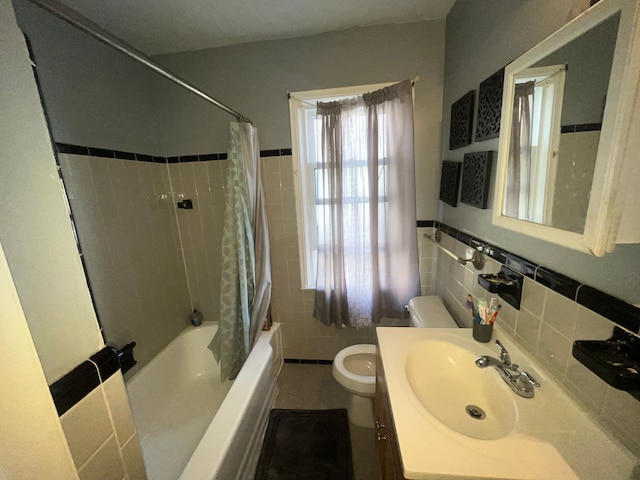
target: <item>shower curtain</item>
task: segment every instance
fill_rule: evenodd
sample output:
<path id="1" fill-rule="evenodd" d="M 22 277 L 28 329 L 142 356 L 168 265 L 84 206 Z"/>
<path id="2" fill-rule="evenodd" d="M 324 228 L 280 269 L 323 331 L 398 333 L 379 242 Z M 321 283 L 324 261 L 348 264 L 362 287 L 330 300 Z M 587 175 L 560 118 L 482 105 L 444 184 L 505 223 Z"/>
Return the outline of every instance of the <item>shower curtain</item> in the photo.
<path id="1" fill-rule="evenodd" d="M 231 136 L 225 185 L 225 203 L 222 239 L 222 261 L 219 322 L 218 330 L 209 346 L 220 366 L 221 379 L 234 379 L 248 356 L 266 317 L 271 295 L 271 281 L 268 224 L 260 174 L 259 149 L 257 131 L 251 124 L 231 122 Z"/>

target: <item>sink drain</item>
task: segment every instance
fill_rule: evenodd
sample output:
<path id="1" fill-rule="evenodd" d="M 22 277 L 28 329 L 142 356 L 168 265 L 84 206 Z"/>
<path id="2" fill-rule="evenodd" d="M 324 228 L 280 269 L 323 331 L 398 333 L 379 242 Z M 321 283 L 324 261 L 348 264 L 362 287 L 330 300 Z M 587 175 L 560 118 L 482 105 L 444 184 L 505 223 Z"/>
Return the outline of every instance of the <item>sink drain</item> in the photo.
<path id="1" fill-rule="evenodd" d="M 485 419 L 486 415 L 483 409 L 477 406 L 473 405 L 468 405 L 465 409 L 468 415 L 475 419 L 480 420 Z"/>

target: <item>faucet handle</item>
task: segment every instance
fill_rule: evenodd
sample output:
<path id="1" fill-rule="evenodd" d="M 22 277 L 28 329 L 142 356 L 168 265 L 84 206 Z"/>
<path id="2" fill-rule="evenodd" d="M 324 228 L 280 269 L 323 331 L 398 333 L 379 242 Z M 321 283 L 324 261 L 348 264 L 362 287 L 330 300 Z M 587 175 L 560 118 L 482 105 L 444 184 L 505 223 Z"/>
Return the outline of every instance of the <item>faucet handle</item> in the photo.
<path id="1" fill-rule="evenodd" d="M 518 381 L 523 382 L 527 382 L 531 385 L 536 387 L 540 387 L 539 383 L 532 375 L 525 371 L 523 371 L 519 373 Z"/>
<path id="2" fill-rule="evenodd" d="M 495 342 L 498 347 L 499 347 L 500 351 L 500 361 L 506 365 L 509 366 L 511 365 L 510 357 L 508 351 L 498 339 L 496 339 Z"/>

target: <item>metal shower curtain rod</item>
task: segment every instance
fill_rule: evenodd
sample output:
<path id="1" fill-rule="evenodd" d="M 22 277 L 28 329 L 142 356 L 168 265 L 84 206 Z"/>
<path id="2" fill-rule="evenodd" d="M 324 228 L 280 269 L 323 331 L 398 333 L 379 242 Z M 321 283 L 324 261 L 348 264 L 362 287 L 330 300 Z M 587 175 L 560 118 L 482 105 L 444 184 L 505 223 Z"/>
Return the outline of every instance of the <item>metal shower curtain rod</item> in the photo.
<path id="1" fill-rule="evenodd" d="M 150 59 L 145 55 L 92 22 L 74 10 L 54 0 L 29 0 L 30 2 L 47 11 L 71 25 L 81 30 L 105 44 L 119 51 L 132 59 L 163 76 L 174 83 L 182 87 L 235 117 L 237 121 L 252 123 L 250 119 L 220 102 L 196 87 L 192 84 L 176 75 Z"/>

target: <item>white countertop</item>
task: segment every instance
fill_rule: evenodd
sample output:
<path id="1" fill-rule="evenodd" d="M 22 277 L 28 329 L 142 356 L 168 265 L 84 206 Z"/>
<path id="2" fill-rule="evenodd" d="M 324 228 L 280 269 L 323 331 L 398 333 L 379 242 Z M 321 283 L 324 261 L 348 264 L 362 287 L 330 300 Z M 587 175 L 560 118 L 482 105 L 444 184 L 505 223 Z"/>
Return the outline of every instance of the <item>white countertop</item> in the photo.
<path id="1" fill-rule="evenodd" d="M 572 479 L 630 479 L 638 459 L 599 428 L 588 415 L 543 372 L 535 367 L 530 357 L 521 350 L 496 328 L 494 335 L 507 347 L 513 361 L 535 376 L 541 384 L 532 400 L 517 396 L 498 375 L 494 368 L 478 369 L 478 375 L 493 375 L 497 381 L 494 387 L 502 388 L 515 397 L 518 417 L 514 429 L 504 437 L 494 440 L 481 440 L 458 433 L 441 423 L 426 410 L 414 394 L 407 379 L 405 363 L 408 351 L 413 344 L 430 339 L 456 342 L 467 347 L 476 355 L 498 356 L 498 349 L 493 343 L 483 344 L 473 341 L 470 329 L 449 329 L 378 327 L 377 334 L 403 466 L 404 476 L 408 479 L 432 479 L 479 478 L 567 480 Z M 433 385 L 434 395 L 438 395 L 438 385 Z M 487 377 L 487 381 L 494 382 L 494 377 Z"/>

